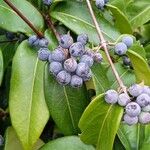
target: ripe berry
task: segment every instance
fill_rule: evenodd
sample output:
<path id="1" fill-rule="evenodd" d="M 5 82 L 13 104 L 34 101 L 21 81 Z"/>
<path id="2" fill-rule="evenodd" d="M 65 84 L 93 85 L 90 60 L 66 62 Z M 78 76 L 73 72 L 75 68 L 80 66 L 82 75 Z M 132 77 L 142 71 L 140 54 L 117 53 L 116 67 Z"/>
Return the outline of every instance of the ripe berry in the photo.
<path id="1" fill-rule="evenodd" d="M 113 90 L 108 90 L 105 94 L 105 100 L 108 104 L 112 104 L 117 103 L 118 99 L 118 95 L 117 91 Z"/>
<path id="2" fill-rule="evenodd" d="M 134 125 L 138 123 L 138 117 L 137 116 L 133 117 L 132 117 L 127 114 L 125 114 L 123 118 L 124 122 L 128 124 L 129 125 Z"/>
<path id="3" fill-rule="evenodd" d="M 147 124 L 150 123 L 150 113 L 148 112 L 141 112 L 139 116 L 139 122 L 143 124 Z"/>
<path id="4" fill-rule="evenodd" d="M 0 135 L 0 146 L 2 146 L 4 142 L 4 138 Z"/>
<path id="5" fill-rule="evenodd" d="M 105 4 L 104 0 L 96 0 L 96 5 L 99 9 L 103 10 L 105 5 Z"/>
<path id="6" fill-rule="evenodd" d="M 129 92 L 131 96 L 135 97 L 139 96 L 142 92 L 142 86 L 141 86 L 137 84 L 133 84 L 128 90 L 128 92 Z"/>
<path id="7" fill-rule="evenodd" d="M 109 0 L 104 0 L 105 4 L 109 2 Z"/>
<path id="8" fill-rule="evenodd" d="M 13 40 L 15 38 L 15 34 L 11 32 L 6 32 L 6 38 L 9 40 Z"/>
<path id="9" fill-rule="evenodd" d="M 84 54 L 85 50 L 85 49 L 84 45 L 80 42 L 75 42 L 77 43 L 72 44 L 69 49 L 70 53 L 73 57 L 80 57 Z"/>
<path id="10" fill-rule="evenodd" d="M 91 49 L 87 49 L 84 54 L 89 56 L 93 58 L 94 60 L 94 56 L 95 54 Z"/>
<path id="11" fill-rule="evenodd" d="M 146 105 L 148 106 L 142 107 L 142 111 L 146 112 L 150 112 L 150 104 Z"/>
<path id="12" fill-rule="evenodd" d="M 36 41 L 37 43 L 38 37 L 35 35 L 33 35 L 29 37 L 28 42 L 31 46 L 35 45 Z"/>
<path id="13" fill-rule="evenodd" d="M 131 102 L 127 104 L 125 108 L 126 113 L 130 116 L 133 117 L 138 116 L 139 115 L 141 111 L 141 107 L 136 103 L 135 102 Z"/>
<path id="14" fill-rule="evenodd" d="M 147 106 L 150 102 L 150 97 L 146 94 L 142 93 L 144 94 L 139 95 L 136 100 L 137 103 L 142 107 L 143 107 Z"/>
<path id="15" fill-rule="evenodd" d="M 71 79 L 71 75 L 65 71 L 64 70 L 58 73 L 56 78 L 59 84 L 60 83 L 62 85 L 66 85 L 70 83 Z"/>
<path id="16" fill-rule="evenodd" d="M 123 61 L 123 64 L 126 66 L 131 66 L 131 62 L 129 58 L 130 57 L 124 56 L 122 57 Z"/>
<path id="17" fill-rule="evenodd" d="M 101 63 L 103 60 L 103 58 L 101 54 L 99 53 L 94 53 L 94 61 L 98 63 Z"/>
<path id="18" fill-rule="evenodd" d="M 88 41 L 88 35 L 86 34 L 80 34 L 79 36 L 78 34 L 77 41 L 78 42 L 80 42 L 84 45 L 86 45 Z"/>
<path id="19" fill-rule="evenodd" d="M 49 66 L 49 68 L 50 72 L 54 74 L 55 75 L 57 75 L 63 68 L 61 63 L 59 62 L 51 62 Z"/>
<path id="20" fill-rule="evenodd" d="M 52 4 L 52 0 L 43 0 L 43 2 L 44 4 L 49 6 L 50 5 Z"/>
<path id="21" fill-rule="evenodd" d="M 142 92 L 143 93 L 148 94 L 150 97 L 150 87 L 148 86 L 144 86 Z"/>
<path id="22" fill-rule="evenodd" d="M 90 71 L 86 76 L 82 77 L 83 81 L 85 81 L 85 82 L 90 80 L 92 78 L 92 74 L 91 69 Z"/>
<path id="23" fill-rule="evenodd" d="M 74 58 L 71 58 L 67 59 L 64 63 L 64 69 L 69 72 L 74 72 L 76 70 L 77 66 L 78 65 L 76 60 Z"/>
<path id="24" fill-rule="evenodd" d="M 40 48 L 40 50 L 38 52 L 38 58 L 43 61 L 44 61 L 48 60 L 50 53 L 49 49 L 47 48 Z"/>
<path id="25" fill-rule="evenodd" d="M 88 74 L 90 71 L 90 69 L 88 65 L 87 64 L 80 62 L 82 63 L 80 63 L 77 65 L 76 74 L 81 77 L 85 77 L 87 74 L 88 76 Z"/>
<path id="26" fill-rule="evenodd" d="M 126 55 L 127 50 L 127 46 L 122 42 L 118 43 L 115 45 L 115 53 L 120 56 L 124 55 L 125 53 Z"/>
<path id="27" fill-rule="evenodd" d="M 39 39 L 39 47 L 48 47 L 49 42 L 48 41 L 46 38 L 41 38 L 43 39 Z"/>
<path id="28" fill-rule="evenodd" d="M 126 36 L 122 38 L 122 41 L 125 45 L 126 43 L 126 45 L 128 48 L 132 46 L 133 44 L 133 38 L 130 36 Z"/>
<path id="29" fill-rule="evenodd" d="M 75 88 L 78 88 L 82 86 L 83 82 L 82 78 L 76 75 L 73 75 L 71 79 L 71 81 L 70 85 Z"/>
<path id="30" fill-rule="evenodd" d="M 121 106 L 125 106 L 130 102 L 130 98 L 127 94 L 123 93 L 119 95 L 118 100 L 118 104 Z"/>
<path id="31" fill-rule="evenodd" d="M 68 34 L 64 34 L 66 35 L 62 35 L 60 39 L 59 44 L 62 48 L 68 49 L 73 43 L 73 38 Z"/>
<path id="32" fill-rule="evenodd" d="M 83 55 L 80 60 L 80 62 L 84 62 L 85 63 L 90 67 L 92 66 L 94 62 L 92 57 L 91 57 L 87 55 Z"/>

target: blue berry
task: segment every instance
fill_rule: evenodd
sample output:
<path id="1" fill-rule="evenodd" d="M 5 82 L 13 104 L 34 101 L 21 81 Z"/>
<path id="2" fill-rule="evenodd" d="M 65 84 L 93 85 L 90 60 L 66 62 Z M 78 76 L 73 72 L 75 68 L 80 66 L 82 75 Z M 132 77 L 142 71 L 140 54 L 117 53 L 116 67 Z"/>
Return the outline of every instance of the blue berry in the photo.
<path id="1" fill-rule="evenodd" d="M 127 114 L 125 114 L 123 118 L 124 122 L 129 125 L 134 125 L 138 123 L 138 117 L 137 116 L 133 117 L 132 117 Z"/>
<path id="2" fill-rule="evenodd" d="M 38 37 L 35 35 L 33 35 L 29 37 L 28 42 L 31 46 L 35 45 L 36 41 L 37 43 Z"/>
<path id="3" fill-rule="evenodd" d="M 103 58 L 101 54 L 99 53 L 94 53 L 94 61 L 98 63 L 101 63 L 103 60 Z"/>
<path id="4" fill-rule="evenodd" d="M 108 90 L 105 94 L 105 101 L 109 104 L 113 104 L 117 103 L 118 99 L 118 95 L 117 91 L 113 90 Z"/>
<path id="5" fill-rule="evenodd" d="M 72 44 L 69 49 L 70 53 L 73 57 L 80 57 L 85 53 L 85 49 L 84 45 L 80 42 L 75 42 L 77 43 Z"/>
<path id="6" fill-rule="evenodd" d="M 84 45 L 86 45 L 88 41 L 88 35 L 86 34 L 80 34 L 79 36 L 78 34 L 77 41 L 78 42 L 80 42 Z"/>
<path id="7" fill-rule="evenodd" d="M 103 10 L 105 5 L 105 1 L 103 0 L 96 0 L 96 5 L 99 9 Z"/>
<path id="8" fill-rule="evenodd" d="M 130 98 L 127 94 L 123 93 L 119 95 L 118 100 L 118 104 L 121 106 L 125 106 L 130 102 Z"/>
<path id="9" fill-rule="evenodd" d="M 86 76 L 82 77 L 83 81 L 88 81 L 92 78 L 92 74 L 91 69 L 90 71 Z"/>
<path id="10" fill-rule="evenodd" d="M 126 36 L 122 38 L 122 41 L 128 48 L 132 46 L 133 44 L 133 38 L 130 36 Z"/>
<path id="11" fill-rule="evenodd" d="M 50 5 L 52 4 L 52 0 L 43 0 L 43 2 L 44 4 L 49 6 Z"/>
<path id="12" fill-rule="evenodd" d="M 41 38 L 43 39 L 39 39 L 39 47 L 48 47 L 49 42 L 48 41 L 46 38 Z"/>
<path id="13" fill-rule="evenodd" d="M 49 49 L 47 48 L 40 48 L 40 50 L 38 52 L 38 58 L 43 61 L 44 61 L 48 60 L 50 53 Z"/>
<path id="14" fill-rule="evenodd" d="M 109 2 L 109 0 L 104 0 L 105 4 Z"/>
<path id="15" fill-rule="evenodd" d="M 80 63 L 77 65 L 76 74 L 81 77 L 85 77 L 87 74 L 88 76 L 88 74 L 90 71 L 90 69 L 88 65 L 87 64 L 80 62 L 82 63 Z"/>
<path id="16" fill-rule="evenodd" d="M 87 49 L 84 54 L 89 56 L 93 58 L 94 60 L 94 56 L 95 54 L 91 49 Z"/>
<path id="17" fill-rule="evenodd" d="M 122 42 L 118 43 L 115 45 L 115 53 L 120 56 L 124 55 L 125 53 L 126 55 L 127 50 L 127 46 Z"/>
<path id="18" fill-rule="evenodd" d="M 64 34 L 66 35 L 62 35 L 59 42 L 59 45 L 64 48 L 67 49 L 73 44 L 73 38 L 68 34 Z"/>
<path id="19" fill-rule="evenodd" d="M 70 85 L 75 88 L 78 88 L 82 86 L 83 82 L 82 78 L 76 75 L 73 75 L 71 79 Z"/>
<path id="20" fill-rule="evenodd" d="M 138 104 L 134 102 L 131 102 L 127 104 L 125 108 L 126 113 L 130 116 L 133 117 L 138 116 L 141 112 L 141 108 Z"/>
<path id="21" fill-rule="evenodd" d="M 122 57 L 123 61 L 123 64 L 126 66 L 131 66 L 131 62 L 129 58 L 130 57 L 124 56 Z"/>
<path id="22" fill-rule="evenodd" d="M 57 75 L 59 72 L 63 70 L 63 67 L 61 63 L 59 62 L 51 62 L 49 66 L 49 69 L 52 74 L 53 72 L 53 75 Z"/>
<path id="23" fill-rule="evenodd" d="M 150 97 L 150 87 L 148 86 L 144 86 L 142 92 L 143 93 L 148 94 Z"/>
<path id="24" fill-rule="evenodd" d="M 2 146 L 4 142 L 4 138 L 0 135 L 0 146 Z"/>
<path id="25" fill-rule="evenodd" d="M 150 113 L 148 112 L 141 112 L 139 116 L 139 123 L 143 124 L 147 124 L 150 123 Z"/>
<path id="26" fill-rule="evenodd" d="M 76 60 L 74 58 L 71 58 L 67 59 L 64 63 L 64 69 L 69 72 L 74 72 L 76 70 L 77 66 L 78 65 Z"/>
<path id="27" fill-rule="evenodd" d="M 148 106 L 142 107 L 142 111 L 146 112 L 150 112 L 150 104 L 146 105 Z"/>
<path id="28" fill-rule="evenodd" d="M 93 58 L 87 55 L 83 55 L 80 60 L 80 62 L 84 62 L 85 63 L 90 67 L 92 66 L 94 62 Z"/>
<path id="29" fill-rule="evenodd" d="M 144 94 L 139 95 L 136 99 L 136 102 L 142 107 L 143 107 L 147 106 L 150 102 L 150 97 L 148 95 L 143 93 Z"/>
<path id="30" fill-rule="evenodd" d="M 129 92 L 131 96 L 135 97 L 139 96 L 142 92 L 142 86 L 141 86 L 137 84 L 133 84 L 128 90 L 128 92 Z"/>
<path id="31" fill-rule="evenodd" d="M 64 71 L 62 71 L 58 73 L 56 78 L 59 84 L 64 85 L 66 85 L 70 83 L 71 79 L 71 75 L 67 72 L 63 70 Z"/>
<path id="32" fill-rule="evenodd" d="M 13 40 L 15 38 L 15 34 L 11 32 L 6 32 L 6 38 L 9 40 Z"/>

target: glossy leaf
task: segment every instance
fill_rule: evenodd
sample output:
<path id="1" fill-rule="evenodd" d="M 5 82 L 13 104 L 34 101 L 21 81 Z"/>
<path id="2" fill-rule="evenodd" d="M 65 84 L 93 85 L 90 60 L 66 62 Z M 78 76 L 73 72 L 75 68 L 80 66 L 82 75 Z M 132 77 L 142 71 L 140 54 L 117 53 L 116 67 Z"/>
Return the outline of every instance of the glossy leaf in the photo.
<path id="1" fill-rule="evenodd" d="M 97 96 L 89 105 L 84 112 L 80 120 L 79 125 L 80 128 L 82 133 L 81 133 L 80 137 L 83 142 L 96 145 L 97 150 L 112 150 L 113 145 L 116 134 L 119 127 L 120 121 L 123 113 L 123 109 L 120 107 L 116 105 L 108 105 L 104 100 L 104 94 Z"/>
<path id="2" fill-rule="evenodd" d="M 67 137 L 59 138 L 55 140 L 50 142 L 43 146 L 40 150 L 61 150 L 59 149 L 64 150 L 78 150 L 76 149 L 81 150 L 95 150 L 95 148 L 93 146 L 84 144 L 80 139 L 79 137 L 75 136 L 69 136 Z"/>
<path id="3" fill-rule="evenodd" d="M 4 66 L 3 59 L 3 55 L 1 49 L 0 51 L 0 85 L 1 85 L 3 78 Z"/>
<path id="4" fill-rule="evenodd" d="M 10 100 L 9 104 L 10 108 L 10 114 L 13 126 L 16 131 L 19 138 L 22 143 L 25 150 L 30 150 L 39 137 L 49 117 L 49 113 L 45 102 L 44 91 L 43 87 L 44 69 L 45 64 L 42 62 L 38 60 L 36 50 L 29 46 L 27 42 L 25 40 L 18 48 L 13 60 L 12 69 L 12 73 L 10 91 Z"/>
<path id="5" fill-rule="evenodd" d="M 33 32 L 31 28 L 13 11 L 3 0 L 1 0 L 0 3 L 0 15 L 1 13 L 0 20 L 0 27 L 9 31 L 16 32 L 22 32 L 28 34 L 33 34 Z M 43 19 L 41 15 L 30 3 L 25 0 L 22 0 L 20 4 L 20 0 L 11 0 L 12 3 L 27 17 L 38 30 L 41 30 L 43 28 L 44 24 L 44 23 Z"/>
<path id="6" fill-rule="evenodd" d="M 82 114 L 88 103 L 87 92 L 87 91 L 84 85 L 80 88 L 76 89 L 69 86 L 63 86 L 57 83 L 56 79 L 49 73 L 48 68 L 48 64 L 45 71 L 45 96 L 46 100 L 51 116 L 60 130 L 66 135 L 78 134 L 79 133 L 78 124 L 80 118 Z"/>
<path id="7" fill-rule="evenodd" d="M 5 134 L 6 137 L 5 142 L 5 146 L 4 150 L 23 150 L 23 148 L 19 140 L 15 131 L 12 127 L 8 127 L 6 131 L 6 136 Z M 32 150 L 38 150 L 43 144 L 44 146 L 44 142 L 43 141 L 39 139 L 34 146 Z"/>

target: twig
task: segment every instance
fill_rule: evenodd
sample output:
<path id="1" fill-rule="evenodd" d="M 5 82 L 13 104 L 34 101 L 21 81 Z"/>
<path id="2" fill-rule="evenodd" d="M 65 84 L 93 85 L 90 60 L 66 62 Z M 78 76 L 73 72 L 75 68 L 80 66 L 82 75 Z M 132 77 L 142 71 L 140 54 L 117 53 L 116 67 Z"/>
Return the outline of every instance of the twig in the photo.
<path id="1" fill-rule="evenodd" d="M 90 13 L 93 20 L 93 22 L 97 31 L 99 38 L 101 42 L 101 46 L 102 46 L 106 54 L 108 60 L 112 69 L 113 73 L 115 76 L 118 83 L 120 87 L 123 91 L 123 92 L 127 93 L 126 88 L 126 87 L 120 77 L 112 61 L 108 51 L 107 45 L 107 41 L 105 40 L 99 25 L 94 14 L 91 4 L 89 0 L 86 0 L 87 5 Z"/>
<path id="2" fill-rule="evenodd" d="M 17 9 L 15 5 L 11 2 L 9 1 L 11 0 L 4 0 L 5 4 L 6 2 L 8 6 L 9 5 L 18 15 L 19 16 L 24 20 L 33 31 L 37 34 L 39 38 L 43 38 L 44 37 L 43 33 L 37 30 L 34 26 L 27 18 L 27 17 L 24 16 L 21 11 Z"/>

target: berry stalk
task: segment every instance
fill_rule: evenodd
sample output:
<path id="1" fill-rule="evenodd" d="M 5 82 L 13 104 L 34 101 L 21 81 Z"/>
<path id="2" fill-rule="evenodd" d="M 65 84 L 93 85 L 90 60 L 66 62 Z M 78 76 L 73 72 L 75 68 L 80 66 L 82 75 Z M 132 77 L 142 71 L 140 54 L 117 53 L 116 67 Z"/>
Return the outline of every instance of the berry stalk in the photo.
<path id="1" fill-rule="evenodd" d="M 98 34 L 99 38 L 101 42 L 101 48 L 102 46 L 104 50 L 108 60 L 113 72 L 120 87 L 123 91 L 125 93 L 127 93 L 126 88 L 126 87 L 120 77 L 116 69 L 115 68 L 115 67 L 112 61 L 108 51 L 107 45 L 107 41 L 105 40 L 100 28 L 98 23 L 97 21 L 91 5 L 90 0 L 86 0 L 87 5 L 92 18 L 94 24 Z"/>
<path id="2" fill-rule="evenodd" d="M 28 25 L 38 36 L 39 38 L 43 38 L 44 37 L 43 33 L 38 31 L 34 26 L 27 18 L 27 17 L 24 16 L 20 10 L 18 10 L 12 2 L 9 1 L 11 0 L 4 0 L 5 3 L 7 3 L 7 5 L 11 7 L 17 14 L 19 17 L 20 15 L 20 19 L 21 17 Z"/>

